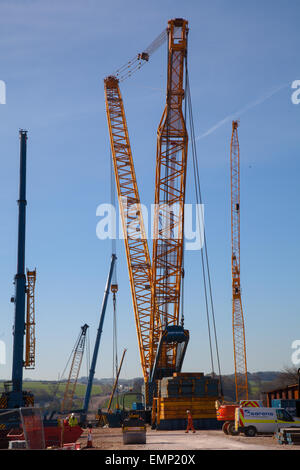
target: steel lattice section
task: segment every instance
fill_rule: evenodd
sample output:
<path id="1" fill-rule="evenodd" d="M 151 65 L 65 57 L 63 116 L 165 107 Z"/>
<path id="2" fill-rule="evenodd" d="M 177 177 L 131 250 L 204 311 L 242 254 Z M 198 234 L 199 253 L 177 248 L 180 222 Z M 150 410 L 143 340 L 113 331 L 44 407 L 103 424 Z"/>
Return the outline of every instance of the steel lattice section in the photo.
<path id="1" fill-rule="evenodd" d="M 27 271 L 27 287 L 26 291 L 27 295 L 27 301 L 26 324 L 26 337 L 25 342 L 26 346 L 25 351 L 25 356 L 24 367 L 27 369 L 34 369 L 35 365 L 35 347 L 36 343 L 35 338 L 35 292 L 36 274 L 36 270 L 32 271 Z"/>
<path id="2" fill-rule="evenodd" d="M 184 211 L 186 170 L 188 136 L 182 111 L 182 103 L 184 95 L 183 81 L 187 42 L 187 22 L 183 20 L 178 26 L 174 21 L 169 21 L 169 47 L 167 93 L 167 103 L 158 130 L 156 170 L 155 197 L 154 232 L 152 266 L 153 289 L 152 294 L 152 308 L 156 312 L 155 319 L 159 319 L 160 323 L 154 323 L 153 340 L 151 346 L 152 364 L 154 359 L 162 330 L 169 325 L 177 325 L 179 320 L 180 291 L 182 270 L 183 246 Z M 164 368 L 174 367 L 176 360 L 176 346 L 165 346 L 165 350 L 161 357 Z M 171 211 L 174 206 L 176 211 Z"/>
<path id="3" fill-rule="evenodd" d="M 140 207 L 140 201 L 130 144 L 123 102 L 119 88 L 118 81 L 115 77 L 108 77 L 105 81 L 105 88 L 106 108 L 110 137 L 111 146 L 122 224 L 132 296 L 141 362 L 145 381 L 147 382 L 149 373 L 149 359 L 150 337 L 154 321 L 151 312 L 151 264 L 147 241 L 142 214 Z"/>
<path id="4" fill-rule="evenodd" d="M 86 336 L 86 332 L 88 327 L 86 324 L 81 328 L 81 332 L 75 348 L 71 366 L 68 379 L 61 406 L 61 411 L 71 411 L 73 403 L 73 398 L 75 391 L 78 377 L 81 365 L 85 347 Z"/>
<path id="5" fill-rule="evenodd" d="M 247 368 L 246 353 L 245 332 L 244 321 L 241 297 L 240 276 L 240 156 L 238 136 L 238 121 L 233 121 L 232 127 L 231 150 L 230 154 L 231 162 L 231 227 L 232 249 L 232 316 L 233 334 L 234 354 L 235 372 L 236 394 L 236 400 L 248 399 L 248 391 Z"/>

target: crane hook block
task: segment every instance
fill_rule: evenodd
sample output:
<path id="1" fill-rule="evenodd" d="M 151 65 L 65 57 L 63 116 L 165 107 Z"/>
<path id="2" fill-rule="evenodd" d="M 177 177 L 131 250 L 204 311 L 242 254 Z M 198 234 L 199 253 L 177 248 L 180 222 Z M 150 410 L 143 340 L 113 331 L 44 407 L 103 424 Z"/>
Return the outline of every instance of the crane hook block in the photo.
<path id="1" fill-rule="evenodd" d="M 145 52 L 141 52 L 143 53 L 138 54 L 138 58 L 139 60 L 143 60 L 148 62 L 149 60 L 149 54 Z"/>

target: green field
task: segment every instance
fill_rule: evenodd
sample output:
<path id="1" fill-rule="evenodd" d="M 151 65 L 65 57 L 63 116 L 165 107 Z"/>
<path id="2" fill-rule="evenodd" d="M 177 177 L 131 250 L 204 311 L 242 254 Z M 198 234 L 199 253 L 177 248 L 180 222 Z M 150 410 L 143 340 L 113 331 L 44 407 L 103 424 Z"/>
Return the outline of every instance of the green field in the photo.
<path id="1" fill-rule="evenodd" d="M 35 394 L 40 392 L 44 392 L 48 393 L 53 396 L 56 391 L 56 396 L 63 396 L 66 386 L 66 382 L 61 382 L 58 386 L 57 382 L 50 382 L 44 381 L 46 382 L 25 381 L 23 384 L 23 388 L 34 393 Z M 84 397 L 86 389 L 86 384 L 77 384 L 76 386 L 75 395 L 80 398 Z M 100 385 L 93 385 L 92 390 L 92 395 L 101 395 L 103 392 L 103 387 Z"/>
<path id="2" fill-rule="evenodd" d="M 66 382 L 44 381 L 23 381 L 23 390 L 33 393 L 35 402 L 36 403 L 42 406 L 46 406 L 50 408 L 59 408 L 66 388 Z M 73 408 L 82 408 L 83 400 L 86 390 L 86 384 L 77 383 L 73 399 Z M 107 387 L 100 385 L 93 385 L 91 393 L 91 396 L 94 396 L 107 394 Z M 0 393 L 4 392 L 4 382 L 0 381 Z"/>
<path id="3" fill-rule="evenodd" d="M 132 407 L 132 403 L 133 403 L 142 399 L 141 398 L 139 395 L 128 395 L 127 397 L 125 393 L 124 405 L 125 409 L 131 409 Z M 119 394 L 119 408 L 122 409 L 123 409 L 123 398 L 122 394 Z M 115 396 L 112 402 L 111 408 L 113 411 L 116 407 L 117 401 L 117 397 Z M 108 407 L 109 399 L 107 399 L 104 404 L 102 409 L 106 409 Z"/>

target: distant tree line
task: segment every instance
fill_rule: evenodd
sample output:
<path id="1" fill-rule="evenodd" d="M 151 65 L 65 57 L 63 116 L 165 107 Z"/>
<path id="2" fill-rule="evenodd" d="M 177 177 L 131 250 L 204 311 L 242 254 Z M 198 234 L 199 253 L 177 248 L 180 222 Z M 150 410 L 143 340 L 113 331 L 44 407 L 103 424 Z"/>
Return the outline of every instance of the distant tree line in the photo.
<path id="1" fill-rule="evenodd" d="M 249 399 L 263 399 L 263 392 L 283 388 L 287 386 L 297 384 L 298 382 L 298 368 L 294 366 L 284 366 L 281 371 L 278 372 L 272 371 L 252 373 L 248 373 L 248 383 Z M 223 392 L 225 401 L 234 402 L 236 393 L 235 390 L 235 376 L 233 375 L 224 375 L 222 378 Z"/>
<path id="2" fill-rule="evenodd" d="M 289 385 L 293 385 L 298 383 L 298 368 L 294 366 L 284 366 L 281 371 L 270 371 L 264 372 L 248 373 L 249 395 L 249 399 L 262 399 L 262 393 L 279 388 L 283 388 Z M 61 387 L 58 392 L 58 381 L 31 381 L 38 382 L 46 386 L 34 389 L 35 402 L 42 406 L 46 405 L 50 409 L 59 409 L 62 397 Z M 235 402 L 235 376 L 233 374 L 222 376 L 222 388 L 225 401 L 231 402 Z M 129 390 L 136 393 L 141 393 L 144 380 L 140 377 L 132 379 L 119 379 L 120 390 Z M 107 378 L 103 379 L 94 379 L 94 385 L 101 385 L 101 390 L 98 396 L 109 396 L 112 390 L 113 382 L 113 378 Z M 82 377 L 78 380 L 78 384 L 87 384 L 87 377 Z M 82 397 L 75 397 L 79 405 L 82 401 Z M 30 380 L 26 379 L 27 384 L 25 388 L 30 387 Z"/>

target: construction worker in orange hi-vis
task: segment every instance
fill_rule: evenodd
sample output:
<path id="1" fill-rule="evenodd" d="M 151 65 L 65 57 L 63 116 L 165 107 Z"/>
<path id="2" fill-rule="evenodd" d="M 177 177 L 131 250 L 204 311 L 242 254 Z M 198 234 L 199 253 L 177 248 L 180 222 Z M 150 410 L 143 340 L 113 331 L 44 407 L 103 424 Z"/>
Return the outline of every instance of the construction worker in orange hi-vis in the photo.
<path id="1" fill-rule="evenodd" d="M 185 432 L 188 433 L 190 429 L 193 433 L 195 433 L 195 429 L 194 429 L 192 416 L 190 410 L 187 410 L 187 417 L 188 421 L 187 428 Z"/>
<path id="2" fill-rule="evenodd" d="M 93 446 L 92 441 L 92 429 L 90 425 L 89 426 L 87 440 L 87 446 L 85 447 L 90 448 L 94 447 Z"/>

